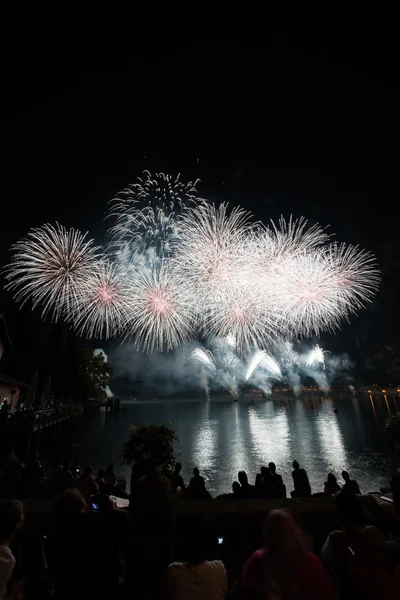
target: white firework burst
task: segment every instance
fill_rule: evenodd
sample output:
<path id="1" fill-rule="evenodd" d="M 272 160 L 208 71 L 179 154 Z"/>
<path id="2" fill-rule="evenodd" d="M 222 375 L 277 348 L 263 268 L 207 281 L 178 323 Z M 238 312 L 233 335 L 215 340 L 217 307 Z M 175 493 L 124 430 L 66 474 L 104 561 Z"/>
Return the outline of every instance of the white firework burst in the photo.
<path id="1" fill-rule="evenodd" d="M 113 240 L 110 245 L 111 249 L 125 255 L 153 249 L 157 257 L 163 257 L 169 253 L 172 240 L 175 236 L 175 222 L 183 207 L 193 204 L 198 198 L 196 187 L 198 181 L 185 183 L 181 181 L 179 173 L 175 179 L 170 175 L 162 173 L 157 173 L 153 175 L 148 171 L 144 171 L 143 176 L 135 183 L 124 189 L 112 202 L 109 217 L 115 219 L 115 224 L 109 231 Z"/>
<path id="2" fill-rule="evenodd" d="M 76 299 L 77 293 L 80 287 L 91 274 L 96 260 L 101 256 L 99 247 L 95 247 L 93 240 L 87 239 L 87 235 L 72 228 L 68 229 L 56 223 L 56 225 L 46 224 L 29 232 L 27 237 L 16 243 L 12 248 L 14 254 L 10 263 L 6 269 L 6 277 L 9 282 L 5 288 L 14 291 L 15 299 L 23 304 L 30 298 L 34 307 L 41 303 L 43 316 L 50 312 L 57 318 L 64 312 L 68 313 Z"/>
<path id="3" fill-rule="evenodd" d="M 130 313 L 127 325 L 127 337 L 133 337 L 135 345 L 146 351 L 170 351 L 189 339 L 195 334 L 196 327 L 195 314 L 190 288 L 168 267 L 163 264 L 156 269 L 144 269 L 138 272 L 137 276 L 131 284 L 130 297 Z"/>

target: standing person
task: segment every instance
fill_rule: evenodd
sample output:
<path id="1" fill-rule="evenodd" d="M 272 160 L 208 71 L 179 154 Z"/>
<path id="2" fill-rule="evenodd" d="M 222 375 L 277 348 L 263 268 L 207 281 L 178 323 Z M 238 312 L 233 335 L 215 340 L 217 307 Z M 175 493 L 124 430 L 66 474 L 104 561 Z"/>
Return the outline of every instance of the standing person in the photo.
<path id="1" fill-rule="evenodd" d="M 206 523 L 201 518 L 191 529 L 185 540 L 185 548 L 187 561 L 182 563 L 174 562 L 168 566 L 168 591 L 170 600 L 202 600 L 206 598 L 210 600 L 224 600 L 228 589 L 226 571 L 223 563 L 219 560 L 207 561 L 208 546 L 211 546 Z"/>
<path id="2" fill-rule="evenodd" d="M 176 462 L 174 472 L 171 478 L 172 486 L 174 494 L 176 494 L 178 487 L 180 488 L 183 493 L 184 490 L 184 482 L 182 477 L 180 473 L 182 469 L 182 465 L 180 462 Z"/>
<path id="3" fill-rule="evenodd" d="M 291 493 L 291 497 L 307 497 L 311 496 L 311 489 L 310 485 L 306 471 L 302 468 L 300 468 L 298 461 L 294 459 L 293 464 L 293 469 L 292 476 L 294 485 L 294 489 Z"/>
<path id="4" fill-rule="evenodd" d="M 324 493 L 331 495 L 333 495 L 341 491 L 341 489 L 337 482 L 335 475 L 333 473 L 329 473 L 327 477 L 327 481 L 325 482 L 324 483 Z"/>
<path id="5" fill-rule="evenodd" d="M 307 550 L 302 536 L 291 515 L 282 510 L 274 510 L 268 515 L 265 528 L 265 547 L 255 552 L 243 567 L 241 582 L 241 599 L 250 600 L 261 598 L 270 599 L 296 598 L 296 600 L 335 600 L 336 594 L 328 576 L 320 560 L 312 553 Z"/>
<path id="6" fill-rule="evenodd" d="M 355 480 L 351 480 L 350 477 L 349 473 L 343 469 L 342 473 L 342 477 L 345 482 L 343 486 L 343 491 L 348 492 L 355 494 L 361 494 L 361 492 L 358 484 Z"/>
<path id="7" fill-rule="evenodd" d="M 4 502 L 0 508 L 0 600 L 2 600 L 6 597 L 7 585 L 15 566 L 15 558 L 10 547 L 16 532 L 22 527 L 24 520 L 23 508 L 21 503 L 17 500 Z"/>

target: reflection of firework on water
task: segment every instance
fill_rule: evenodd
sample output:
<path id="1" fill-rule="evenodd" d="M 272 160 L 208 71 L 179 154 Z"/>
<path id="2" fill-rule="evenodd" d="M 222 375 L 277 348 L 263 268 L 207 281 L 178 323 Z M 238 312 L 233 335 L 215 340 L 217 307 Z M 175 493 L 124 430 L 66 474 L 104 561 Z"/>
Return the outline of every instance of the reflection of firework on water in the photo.
<path id="1" fill-rule="evenodd" d="M 95 262 L 99 255 L 99 248 L 94 246 L 92 240 L 87 240 L 85 235 L 71 228 L 69 230 L 58 224 L 54 226 L 46 224 L 41 227 L 30 231 L 28 237 L 16 243 L 13 247 L 14 254 L 10 263 L 6 269 L 6 277 L 9 281 L 7 288 L 15 291 L 15 300 L 25 303 L 28 299 L 32 300 L 34 307 L 42 303 L 44 315 L 50 311 L 57 319 L 64 310 L 68 310 L 76 301 L 76 294 L 79 288 L 92 274 Z"/>
<path id="2" fill-rule="evenodd" d="M 123 274 L 117 266 L 106 260 L 101 260 L 94 264 L 90 277 L 87 277 L 77 291 L 75 301 L 71 306 L 71 312 L 68 316 L 78 329 L 84 331 L 87 335 L 99 338 L 103 335 L 107 338 L 123 333 L 129 318 L 129 304 L 130 298 L 129 287 Z"/>
<path id="3" fill-rule="evenodd" d="M 167 267 L 162 265 L 156 269 L 146 269 L 139 271 L 132 283 L 130 293 L 130 310 L 127 325 L 127 337 L 133 337 L 136 346 L 146 351 L 168 351 L 180 345 L 191 338 L 194 334 L 196 321 L 190 294 L 190 288 Z"/>
<path id="4" fill-rule="evenodd" d="M 149 171 L 144 171 L 143 177 L 138 178 L 137 183 L 131 185 L 118 194 L 117 198 L 113 199 L 109 216 L 115 220 L 115 225 L 109 230 L 112 238 L 111 248 L 125 255 L 152 249 L 159 258 L 170 252 L 170 244 L 176 234 L 175 229 L 175 221 L 184 206 L 190 205 L 198 198 L 196 188 L 197 181 L 185 183 L 180 180 L 179 175 L 174 179 L 168 174 L 160 173 L 152 175 Z"/>
<path id="5" fill-rule="evenodd" d="M 374 257 L 352 246 L 331 244 L 327 235 L 318 225 L 308 226 L 306 219 L 280 221 L 267 227 L 253 221 L 250 214 L 240 207 L 232 208 L 223 203 L 218 207 L 198 198 L 194 183 L 185 183 L 168 175 L 145 173 L 140 180 L 122 192 L 113 204 L 110 215 L 114 220 L 110 258 L 99 261 L 97 249 L 78 232 L 58 226 L 45 225 L 14 246 L 15 253 L 7 269 L 8 287 L 16 292 L 16 299 L 23 302 L 30 298 L 35 306 L 41 302 L 44 314 L 51 309 L 57 317 L 62 313 L 83 333 L 90 336 L 123 334 L 144 350 L 168 351 L 196 337 L 225 339 L 226 345 L 244 361 L 258 348 L 275 349 L 280 339 L 293 339 L 335 329 L 344 319 L 373 299 L 380 280 Z"/>

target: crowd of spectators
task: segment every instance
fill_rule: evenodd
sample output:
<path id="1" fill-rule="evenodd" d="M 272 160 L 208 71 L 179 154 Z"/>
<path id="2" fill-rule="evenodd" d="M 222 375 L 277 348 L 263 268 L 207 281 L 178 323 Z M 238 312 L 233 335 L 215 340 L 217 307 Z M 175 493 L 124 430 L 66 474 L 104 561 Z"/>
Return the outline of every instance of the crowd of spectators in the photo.
<path id="1" fill-rule="evenodd" d="M 51 489 L 53 507 L 51 524 L 42 539 L 43 558 L 36 577 L 23 577 L 23 569 L 18 567 L 18 540 L 23 539 L 24 511 L 21 501 L 9 499 L 0 506 L 0 598 L 28 599 L 105 598 L 165 598 L 171 600 L 189 600 L 234 598 L 283 600 L 288 599 L 380 598 L 385 599 L 400 591 L 397 565 L 400 561 L 400 545 L 382 526 L 367 496 L 362 496 L 357 483 L 344 470 L 342 474 L 344 483 L 341 487 L 332 473 L 328 475 L 323 494 L 329 494 L 335 503 L 341 527 L 329 534 L 316 553 L 311 537 L 287 511 L 271 510 L 265 523 L 264 544 L 242 561 L 239 574 L 231 570 L 227 552 L 236 552 L 235 541 L 220 534 L 206 517 L 195 517 L 183 529 L 183 542 L 178 545 L 175 509 L 180 500 L 201 501 L 212 499 L 198 468 L 193 469 L 193 475 L 186 486 L 181 474 L 182 465 L 177 462 L 172 476 L 168 477 L 150 461 L 136 471 L 129 498 L 112 464 L 94 474 L 91 467 L 81 468 L 80 461 L 57 461 L 48 479 L 44 479 L 39 455 L 35 454 L 26 463 L 23 481 L 41 481 L 44 489 Z M 217 501 L 286 498 L 286 486 L 274 463 L 270 462 L 257 473 L 254 484 L 249 483 L 247 473 L 240 471 L 230 493 L 217 497 Z M 308 497 L 312 493 L 306 471 L 293 461 L 293 497 Z M 3 456 L 2 469 L 17 474 L 21 466 L 12 452 Z"/>

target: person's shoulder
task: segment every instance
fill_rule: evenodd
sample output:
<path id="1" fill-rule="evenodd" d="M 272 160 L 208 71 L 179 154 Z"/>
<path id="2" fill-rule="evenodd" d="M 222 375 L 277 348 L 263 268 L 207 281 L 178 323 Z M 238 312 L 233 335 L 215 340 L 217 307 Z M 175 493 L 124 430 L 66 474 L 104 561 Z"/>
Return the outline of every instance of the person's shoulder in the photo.
<path id="1" fill-rule="evenodd" d="M 267 553 L 268 553 L 267 549 L 264 548 L 260 548 L 262 549 L 257 550 L 251 555 L 246 564 L 251 565 L 251 564 L 255 564 L 259 562 L 265 558 Z"/>
<path id="2" fill-rule="evenodd" d="M 213 570 L 218 570 L 225 571 L 225 567 L 223 562 L 220 560 L 213 560 L 211 561 L 207 561 L 209 567 Z"/>
<path id="3" fill-rule="evenodd" d="M 168 567 L 169 572 L 175 571 L 179 571 L 187 568 L 187 564 L 182 562 L 172 562 Z"/>

